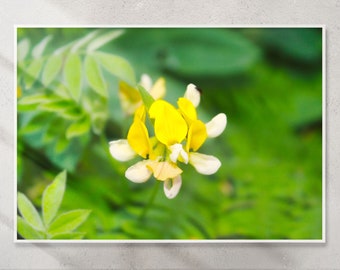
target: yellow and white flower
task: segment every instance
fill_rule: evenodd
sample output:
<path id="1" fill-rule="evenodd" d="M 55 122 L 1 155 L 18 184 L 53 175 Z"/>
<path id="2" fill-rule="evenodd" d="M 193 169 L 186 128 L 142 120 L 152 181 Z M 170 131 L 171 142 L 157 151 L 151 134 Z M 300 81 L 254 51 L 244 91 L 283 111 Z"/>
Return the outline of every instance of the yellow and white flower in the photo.
<path id="1" fill-rule="evenodd" d="M 218 170 L 221 165 L 219 159 L 213 156 L 196 152 L 204 143 L 206 139 L 216 137 L 222 133 L 226 126 L 227 122 L 227 118 L 225 114 L 221 113 L 217 115 L 208 123 L 204 123 L 198 119 L 196 109 L 200 102 L 200 94 L 195 85 L 189 84 L 183 97 L 179 98 L 177 102 L 178 108 L 161 99 L 157 99 L 150 105 L 148 111 L 140 99 L 138 107 L 134 109 L 135 114 L 133 122 L 130 128 L 126 139 L 119 140 L 110 142 L 110 151 L 112 156 L 119 161 L 127 161 L 139 156 L 144 159 L 138 162 L 127 169 L 125 173 L 126 178 L 136 183 L 141 183 L 147 181 L 152 175 L 158 180 L 164 182 L 164 193 L 170 199 L 175 197 L 178 193 L 182 185 L 181 168 L 177 165 L 181 163 L 190 164 L 200 173 L 206 175 L 214 174 Z M 143 87 L 150 89 L 151 81 L 145 75 L 142 79 Z M 146 113 L 151 120 L 152 126 L 151 130 L 148 130 L 145 124 L 146 118 Z M 159 89 L 164 87 L 158 87 L 156 83 L 152 88 L 156 87 L 159 95 Z M 154 99 L 161 96 L 153 95 Z M 149 91 L 150 95 L 155 92 Z M 165 85 L 165 83 L 159 83 L 158 84 Z M 155 135 L 150 137 L 150 133 Z"/>
<path id="2" fill-rule="evenodd" d="M 129 130 L 127 140 L 119 140 L 110 142 L 110 154 L 116 159 L 120 161 L 127 161 L 133 159 L 138 155 L 145 159 L 138 162 L 127 169 L 125 173 L 126 178 L 135 183 L 142 183 L 148 180 L 153 175 L 157 180 L 164 181 L 164 190 L 165 194 L 168 198 L 172 198 L 176 196 L 181 186 L 181 176 L 182 170 L 174 163 L 164 159 L 163 153 L 164 151 L 164 146 L 158 142 L 155 138 L 149 138 L 148 130 L 145 125 L 139 117 L 135 117 L 134 121 Z"/>

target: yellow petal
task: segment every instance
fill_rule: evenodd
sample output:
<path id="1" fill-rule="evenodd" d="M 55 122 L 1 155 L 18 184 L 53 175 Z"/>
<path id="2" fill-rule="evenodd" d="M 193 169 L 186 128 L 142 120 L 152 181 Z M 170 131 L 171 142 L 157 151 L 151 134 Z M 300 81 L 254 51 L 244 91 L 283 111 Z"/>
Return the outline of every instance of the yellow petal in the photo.
<path id="1" fill-rule="evenodd" d="M 119 97 L 120 101 L 123 111 L 130 115 L 134 113 L 137 108 L 142 104 L 142 100 L 140 94 L 137 89 L 134 88 L 122 81 L 120 81 L 119 84 Z"/>
<path id="2" fill-rule="evenodd" d="M 149 92 L 150 94 L 155 100 L 163 98 L 165 96 L 166 90 L 165 83 L 165 79 L 161 77 L 161 78 L 158 79 L 152 87 Z"/>
<path id="3" fill-rule="evenodd" d="M 146 118 L 146 109 L 144 105 L 141 105 L 141 106 L 137 108 L 134 115 L 134 119 L 138 118 L 139 119 L 144 123 Z"/>
<path id="4" fill-rule="evenodd" d="M 164 162 L 153 162 L 148 164 L 147 167 L 152 171 L 155 178 L 159 180 L 164 181 L 168 179 L 174 178 L 181 174 L 182 172 L 182 170 L 176 166 L 176 165 L 166 161 Z"/>
<path id="5" fill-rule="evenodd" d="M 176 143 L 180 143 L 186 137 L 187 131 L 187 125 L 185 121 L 179 112 L 170 104 L 163 101 L 159 100 L 154 102 L 149 111 L 153 118 L 155 118 L 154 128 L 155 130 L 155 135 L 158 140 L 165 145 L 170 146 Z"/>
<path id="6" fill-rule="evenodd" d="M 129 130 L 127 138 L 128 142 L 131 147 L 136 153 L 144 158 L 148 158 L 146 157 L 150 154 L 151 146 L 151 145 L 147 129 L 145 125 L 140 119 L 136 118 L 135 118 Z"/>
<path id="7" fill-rule="evenodd" d="M 177 102 L 179 109 L 184 118 L 188 124 L 189 125 L 195 120 L 197 119 L 197 113 L 195 108 L 191 101 L 186 98 L 179 98 Z"/>
<path id="8" fill-rule="evenodd" d="M 207 132 L 205 124 L 201 121 L 200 120 L 197 120 L 193 121 L 189 128 L 187 142 L 186 149 L 188 153 L 192 148 L 193 151 L 197 151 L 205 141 L 207 137 Z"/>
<path id="9" fill-rule="evenodd" d="M 163 100 L 155 100 L 150 107 L 149 112 L 149 114 L 150 118 L 154 119 L 155 118 L 161 114 L 164 114 L 165 112 L 165 108 L 174 108 L 171 104 Z"/>

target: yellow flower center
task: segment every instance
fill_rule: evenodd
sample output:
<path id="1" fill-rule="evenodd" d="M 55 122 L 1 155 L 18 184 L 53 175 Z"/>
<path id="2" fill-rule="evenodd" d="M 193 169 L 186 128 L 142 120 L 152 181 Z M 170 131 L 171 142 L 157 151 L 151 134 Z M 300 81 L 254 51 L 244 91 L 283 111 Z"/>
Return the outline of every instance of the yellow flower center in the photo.
<path id="1" fill-rule="evenodd" d="M 147 167 L 152 171 L 155 178 L 162 181 L 166 181 L 165 180 L 174 178 L 182 173 L 182 172 L 183 171 L 174 164 L 166 161 L 164 162 L 153 162 L 148 164 Z"/>

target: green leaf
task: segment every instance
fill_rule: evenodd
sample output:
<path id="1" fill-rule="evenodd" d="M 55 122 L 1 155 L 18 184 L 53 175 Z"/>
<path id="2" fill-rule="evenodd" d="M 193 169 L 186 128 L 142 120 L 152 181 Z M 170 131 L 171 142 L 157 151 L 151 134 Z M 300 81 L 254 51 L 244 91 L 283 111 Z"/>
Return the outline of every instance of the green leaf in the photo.
<path id="1" fill-rule="evenodd" d="M 61 204 L 63 197 L 65 189 L 66 183 L 66 171 L 63 171 L 57 175 L 52 183 L 44 190 L 42 199 L 43 219 L 45 224 L 47 227 L 54 218 Z"/>
<path id="2" fill-rule="evenodd" d="M 107 43 L 123 34 L 125 32 L 122 30 L 114 30 L 97 37 L 92 41 L 89 44 L 87 48 L 87 52 L 89 52 L 93 51 L 106 44 Z"/>
<path id="3" fill-rule="evenodd" d="M 39 104 L 44 103 L 50 100 L 50 97 L 44 94 L 32 94 L 34 95 L 25 96 L 20 98 L 18 102 L 18 105 L 26 105 Z"/>
<path id="4" fill-rule="evenodd" d="M 51 161 L 57 166 L 61 168 L 64 168 L 71 172 L 76 172 L 76 167 L 83 155 L 85 149 L 89 149 L 87 146 L 90 138 L 90 134 L 88 133 L 82 136 L 73 138 L 69 142 L 67 149 L 59 153 L 55 153 L 55 144 L 49 145 L 46 150 L 46 154 Z M 63 130 L 67 129 L 63 127 Z"/>
<path id="5" fill-rule="evenodd" d="M 99 96 L 95 93 L 90 91 L 89 95 L 85 96 L 82 100 L 82 106 L 83 108 L 87 108 L 88 111 L 91 111 L 91 114 L 89 115 L 92 129 L 95 134 L 99 135 L 102 131 L 107 121 L 108 117 L 108 108 L 107 104 L 108 100 L 106 98 Z"/>
<path id="6" fill-rule="evenodd" d="M 195 31 L 186 30 L 175 32 L 169 38 L 166 50 L 166 55 L 161 61 L 161 65 L 175 73 L 190 76 L 222 76 L 246 71 L 259 57 L 259 50 L 247 39 L 235 32 L 224 29 L 198 29 Z"/>
<path id="7" fill-rule="evenodd" d="M 26 221 L 28 223 L 34 228 L 42 231 L 44 230 L 44 226 L 41 219 L 39 214 L 36 209 L 28 198 L 22 193 L 18 192 L 18 209 L 22 216 Z"/>
<path id="8" fill-rule="evenodd" d="M 42 129 L 46 123 L 51 120 L 50 117 L 50 115 L 45 113 L 40 113 L 35 115 L 34 115 L 27 123 L 18 129 L 19 134 L 32 134 L 38 132 L 38 133 L 41 132 Z"/>
<path id="9" fill-rule="evenodd" d="M 65 151 L 69 145 L 69 140 L 68 140 L 63 136 L 61 136 L 56 140 L 55 149 L 56 154 L 59 154 Z"/>
<path id="10" fill-rule="evenodd" d="M 83 46 L 84 46 L 96 36 L 100 31 L 100 29 L 93 31 L 88 34 L 84 37 L 80 39 L 75 42 L 71 49 L 72 52 L 76 52 L 77 51 Z"/>
<path id="11" fill-rule="evenodd" d="M 132 86 L 135 86 L 136 82 L 134 71 L 129 62 L 123 58 L 118 56 L 106 53 L 100 52 L 96 52 L 94 53 L 95 57 L 99 60 L 99 62 L 107 71 L 116 76 L 120 79 L 126 82 Z"/>
<path id="12" fill-rule="evenodd" d="M 65 121 L 61 118 L 57 117 L 55 118 L 50 118 L 48 122 L 47 127 L 43 134 L 42 140 L 43 144 L 47 145 L 49 143 L 52 141 L 54 141 L 58 135 L 59 134 L 62 132 L 63 132 L 63 128 L 65 124 Z"/>
<path id="13" fill-rule="evenodd" d="M 17 50 L 17 60 L 18 62 L 23 61 L 26 57 L 28 53 L 30 45 L 29 39 L 25 38 L 18 43 Z"/>
<path id="14" fill-rule="evenodd" d="M 65 63 L 64 70 L 64 76 L 65 80 L 70 92 L 71 96 L 77 101 L 78 101 L 80 96 L 81 90 L 81 86 L 82 66 L 80 56 L 77 54 L 73 53 L 68 56 Z"/>
<path id="15" fill-rule="evenodd" d="M 181 77 L 186 76 L 192 80 L 193 76 L 198 78 L 223 76 L 237 74 L 249 70 L 256 62 L 260 56 L 260 50 L 252 42 L 236 31 L 225 29 L 209 29 L 205 28 L 189 29 L 185 28 L 177 29 L 160 29 L 155 28 L 142 30 L 139 29 L 128 29 L 124 35 L 118 39 L 109 48 L 117 54 L 128 56 L 132 65 L 140 70 L 145 70 L 150 73 L 155 73 L 162 69 L 167 70 Z M 144 53 L 140 53 L 142 47 Z"/>
<path id="16" fill-rule="evenodd" d="M 65 111 L 60 112 L 59 116 L 65 119 L 70 120 L 76 120 L 84 116 L 83 112 L 78 108 L 73 106 L 69 106 Z"/>
<path id="17" fill-rule="evenodd" d="M 17 217 L 17 230 L 18 232 L 23 238 L 28 239 L 45 239 L 44 234 L 38 231 L 37 231 L 25 221 L 22 217 L 18 216 Z"/>
<path id="18" fill-rule="evenodd" d="M 106 84 L 104 80 L 100 69 L 98 64 L 96 60 L 93 56 L 89 55 L 85 57 L 85 70 L 87 79 L 89 84 L 94 91 L 100 95 L 106 98 L 108 97 L 107 85 Z"/>
<path id="19" fill-rule="evenodd" d="M 58 112 L 57 113 L 65 111 L 65 110 L 72 105 L 70 102 L 63 100 L 50 100 L 52 101 L 48 102 L 42 104 L 37 108 L 44 111 L 54 112 Z"/>
<path id="20" fill-rule="evenodd" d="M 40 58 L 42 55 L 47 45 L 50 41 L 52 38 L 52 36 L 50 35 L 48 36 L 47 36 L 38 44 L 33 48 L 32 53 L 33 58 Z"/>
<path id="21" fill-rule="evenodd" d="M 60 71 L 60 70 L 62 66 L 62 57 L 59 55 L 53 55 L 48 58 L 48 59 L 43 71 L 42 77 L 42 81 L 45 86 L 47 86 L 53 81 Z"/>
<path id="22" fill-rule="evenodd" d="M 103 130 L 105 126 L 105 124 L 107 120 L 107 114 L 101 113 L 97 113 L 91 116 L 92 119 L 91 119 L 93 131 L 95 134 L 100 135 Z"/>
<path id="23" fill-rule="evenodd" d="M 141 85 L 138 85 L 137 87 L 141 95 L 142 99 L 143 102 L 147 109 L 149 110 L 150 107 L 154 101 L 153 97 L 152 97 L 148 91 L 144 89 Z"/>
<path id="24" fill-rule="evenodd" d="M 86 220 L 89 215 L 91 211 L 87 210 L 73 210 L 62 214 L 57 217 L 53 223 L 51 223 L 50 228 L 49 226 L 48 232 L 53 235 L 58 234 L 70 232 L 77 228 L 78 227 Z"/>
<path id="25" fill-rule="evenodd" d="M 28 89 L 31 88 L 33 84 L 38 78 L 42 67 L 44 62 L 43 59 L 39 58 L 40 59 L 36 59 L 32 60 L 30 64 L 26 70 L 24 70 L 25 74 L 24 76 L 27 90 Z"/>
<path id="26" fill-rule="evenodd" d="M 60 97 L 62 97 L 62 99 L 69 100 L 74 100 L 74 99 L 71 94 L 71 92 L 66 86 L 61 83 L 57 85 L 54 90 L 54 94 L 55 94 Z"/>
<path id="27" fill-rule="evenodd" d="M 86 133 L 90 130 L 91 125 L 89 117 L 85 115 L 83 118 L 75 122 L 74 122 L 67 128 L 66 133 L 66 138 L 69 139 L 73 138 L 74 137 L 80 136 Z"/>
<path id="28" fill-rule="evenodd" d="M 64 45 L 63 46 L 56 49 L 55 49 L 53 53 L 55 54 L 53 55 L 59 55 L 63 54 L 68 51 L 70 51 L 71 47 L 74 46 L 75 42 L 72 42 L 68 43 Z"/>
<path id="29" fill-rule="evenodd" d="M 19 104 L 17 106 L 17 111 L 20 112 L 27 112 L 25 111 L 31 112 L 35 110 L 37 108 L 38 104 L 23 105 Z"/>
<path id="30" fill-rule="evenodd" d="M 77 239 L 75 240 L 83 239 L 83 237 L 84 237 L 86 233 L 78 232 L 74 232 L 70 233 L 65 233 L 57 234 L 53 235 L 52 239 L 58 240 L 67 239 Z"/>

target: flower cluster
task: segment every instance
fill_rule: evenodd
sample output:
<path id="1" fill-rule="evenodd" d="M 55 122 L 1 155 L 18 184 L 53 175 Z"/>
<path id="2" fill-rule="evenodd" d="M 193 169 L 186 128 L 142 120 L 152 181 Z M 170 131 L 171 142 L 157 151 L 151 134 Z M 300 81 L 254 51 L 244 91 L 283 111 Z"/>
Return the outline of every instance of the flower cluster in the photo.
<path id="1" fill-rule="evenodd" d="M 147 181 L 152 175 L 158 180 L 164 182 L 164 193 L 170 199 L 175 197 L 178 193 L 182 184 L 181 169 L 178 165 L 181 163 L 190 164 L 200 173 L 206 175 L 214 174 L 221 167 L 221 162 L 214 156 L 202 154 L 197 152 L 207 138 L 211 138 L 219 136 L 225 129 L 227 122 L 227 118 L 225 114 L 221 113 L 217 115 L 209 122 L 205 123 L 198 119 L 196 108 L 200 102 L 200 93 L 194 84 L 189 84 L 183 97 L 180 97 L 177 102 L 178 108 L 164 100 L 160 99 L 165 93 L 165 84 L 163 79 L 159 79 L 154 86 L 146 85 L 145 76 L 141 83 L 149 92 L 151 96 L 155 99 L 150 106 L 143 105 L 141 98 L 135 100 L 134 104 L 130 102 L 130 108 L 134 105 L 134 119 L 128 131 L 127 139 L 123 139 L 110 142 L 110 152 L 113 157 L 120 161 L 127 161 L 139 156 L 144 158 L 127 169 L 125 173 L 126 178 L 135 183 L 141 183 Z M 127 97 L 124 103 L 128 103 Z"/>

